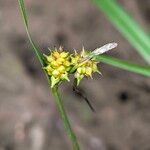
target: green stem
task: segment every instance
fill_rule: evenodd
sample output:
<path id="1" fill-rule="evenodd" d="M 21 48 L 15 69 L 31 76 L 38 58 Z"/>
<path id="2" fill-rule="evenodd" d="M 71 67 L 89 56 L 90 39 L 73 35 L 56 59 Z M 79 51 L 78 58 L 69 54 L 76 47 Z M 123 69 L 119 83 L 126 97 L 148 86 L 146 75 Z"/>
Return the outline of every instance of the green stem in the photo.
<path id="1" fill-rule="evenodd" d="M 76 137 L 72 129 L 68 119 L 62 102 L 58 92 L 57 87 L 55 87 L 52 89 L 53 95 L 54 95 L 56 99 L 55 99 L 60 112 L 68 134 L 72 142 L 73 150 L 80 150 Z M 29 41 L 36 55 L 42 66 L 42 68 L 43 68 L 45 64 L 44 65 L 43 57 L 40 51 L 40 50 L 33 41 L 28 28 L 28 20 L 25 7 L 24 0 L 18 0 L 19 5 L 20 9 L 20 13 L 21 12 L 25 27 Z M 50 82 L 50 78 L 44 69 L 43 70 L 47 78 L 49 85 L 51 84 Z"/>
<path id="2" fill-rule="evenodd" d="M 52 92 L 55 98 L 56 103 L 60 112 L 62 118 L 66 129 L 67 131 L 67 133 L 72 143 L 73 150 L 80 150 L 79 144 L 78 144 L 76 136 L 72 128 L 66 113 L 63 103 L 60 96 L 58 92 L 58 89 L 55 85 L 52 89 Z"/>

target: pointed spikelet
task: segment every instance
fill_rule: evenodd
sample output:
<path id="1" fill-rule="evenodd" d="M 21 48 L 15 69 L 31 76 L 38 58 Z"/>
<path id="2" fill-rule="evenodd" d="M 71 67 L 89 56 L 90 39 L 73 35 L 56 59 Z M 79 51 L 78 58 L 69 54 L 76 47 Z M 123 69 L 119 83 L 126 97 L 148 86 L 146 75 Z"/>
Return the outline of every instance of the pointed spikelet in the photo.
<path id="1" fill-rule="evenodd" d="M 60 46 L 59 49 L 49 50 L 51 51 L 50 55 L 44 55 L 44 56 L 46 60 L 46 65 L 44 68 L 48 74 L 51 78 L 51 87 L 53 87 L 58 84 L 62 81 L 65 80 L 70 81 L 69 79 L 69 75 L 73 73 L 77 83 L 78 86 L 80 82 L 85 76 L 87 77 L 91 77 L 92 79 L 92 74 L 96 72 L 100 74 L 101 74 L 99 70 L 98 71 L 97 63 L 94 58 L 88 59 L 87 60 L 88 56 L 89 53 L 84 49 L 86 48 L 82 47 L 82 51 L 79 53 L 75 50 L 74 49 L 74 54 L 69 54 L 69 52 L 65 52 L 63 48 L 63 47 Z"/>
<path id="2" fill-rule="evenodd" d="M 58 49 L 51 50 L 51 54 L 47 56 L 48 55 L 44 55 L 44 56 L 46 59 L 46 66 L 44 68 L 48 74 L 51 78 L 51 86 L 52 88 L 56 85 L 60 83 L 62 80 L 66 80 L 69 81 L 69 72 L 68 72 L 70 69 L 71 62 L 70 61 L 70 57 L 69 53 L 64 51 L 62 47 L 61 47 Z"/>
<path id="3" fill-rule="evenodd" d="M 86 48 L 82 47 L 82 50 L 80 54 L 79 54 L 75 51 L 74 55 L 71 57 L 71 61 L 74 66 L 75 75 L 74 76 L 77 80 L 77 84 L 78 86 L 81 80 L 82 80 L 84 76 L 89 77 L 93 78 L 92 77 L 92 74 L 96 72 L 100 73 L 97 67 L 97 62 L 93 59 L 91 59 L 87 60 L 85 58 L 86 58 L 88 54 L 88 52 L 84 49 Z M 84 60 L 85 59 L 82 63 L 79 62 L 82 60 Z"/>

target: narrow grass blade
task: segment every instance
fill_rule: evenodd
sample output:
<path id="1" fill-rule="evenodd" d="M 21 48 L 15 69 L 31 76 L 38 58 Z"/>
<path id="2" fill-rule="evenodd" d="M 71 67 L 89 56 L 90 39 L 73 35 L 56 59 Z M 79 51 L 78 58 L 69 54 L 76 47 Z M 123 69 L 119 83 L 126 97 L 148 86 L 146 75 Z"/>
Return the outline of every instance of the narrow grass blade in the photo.
<path id="1" fill-rule="evenodd" d="M 80 150 L 80 148 L 75 134 L 70 123 L 64 107 L 62 100 L 58 92 L 58 90 L 56 86 L 55 85 L 53 89 L 52 87 L 52 92 L 55 97 L 55 100 L 59 110 L 65 126 L 67 131 L 67 133 L 70 139 L 71 139 L 72 145 L 73 150 Z"/>
<path id="2" fill-rule="evenodd" d="M 58 107 L 64 123 L 69 137 L 70 137 L 72 144 L 73 150 L 80 150 L 79 144 L 78 144 L 76 136 L 73 130 L 68 118 L 62 101 L 58 92 L 57 86 L 56 88 L 55 86 L 52 90 L 53 94 L 55 97 L 56 102 Z M 18 0 L 20 8 L 20 13 L 21 11 L 22 16 L 25 26 L 26 30 L 30 43 L 40 62 L 43 68 L 45 64 L 44 65 L 43 57 L 41 53 L 39 48 L 35 45 L 31 37 L 28 27 L 28 21 L 27 17 L 26 12 L 24 1 L 25 0 Z M 46 72 L 44 71 L 48 81 L 48 82 L 50 86 L 50 78 Z"/>
<path id="3" fill-rule="evenodd" d="M 39 48 L 37 47 L 39 46 L 36 46 L 32 39 L 32 38 L 29 31 L 28 24 L 28 20 L 26 12 L 25 3 L 24 5 L 24 0 L 18 0 L 19 5 L 21 14 L 22 14 L 22 16 L 26 30 L 29 41 L 32 47 L 36 54 L 36 55 L 40 62 L 43 68 L 44 64 L 44 63 L 42 55 Z"/>
<path id="4" fill-rule="evenodd" d="M 133 18 L 129 16 L 125 10 L 114 0 L 93 0 L 100 10 L 101 10 L 108 16 L 110 20 L 116 27 L 124 36 L 135 48 L 143 57 L 149 64 L 150 62 L 150 39 L 149 35 L 147 35 L 144 31 Z"/>
<path id="5" fill-rule="evenodd" d="M 122 60 L 108 56 L 104 55 L 100 55 L 96 57 L 96 60 L 110 65 L 123 69 L 129 71 L 140 74 L 146 76 L 150 77 L 150 66 L 143 66 L 131 63 L 127 61 Z"/>
<path id="6" fill-rule="evenodd" d="M 22 16 L 22 17 L 24 21 L 25 26 L 26 25 L 27 28 L 28 26 L 28 19 L 26 13 L 25 5 L 23 0 L 18 0 L 20 8 L 20 9 Z"/>

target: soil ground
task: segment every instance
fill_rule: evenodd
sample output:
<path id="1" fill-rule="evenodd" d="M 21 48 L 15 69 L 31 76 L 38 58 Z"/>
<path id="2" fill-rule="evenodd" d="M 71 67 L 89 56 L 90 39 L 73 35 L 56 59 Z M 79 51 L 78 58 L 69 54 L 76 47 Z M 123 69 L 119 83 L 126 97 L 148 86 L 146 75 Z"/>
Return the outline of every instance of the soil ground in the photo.
<path id="1" fill-rule="evenodd" d="M 31 49 L 28 45 L 26 33 L 19 13 L 17 1 L 11 0 L 0 0 L 0 92 L 0 150 L 70 150 L 70 144 L 52 96 L 50 92 L 44 76 L 41 70 L 40 65 Z M 128 72 L 100 63 L 99 66 L 103 76 L 95 75 L 93 80 L 89 79 L 85 79 L 81 82 L 80 89 L 90 100 L 96 109 L 96 113 L 91 112 L 82 98 L 73 93 L 72 88 L 72 82 L 68 83 L 66 82 L 61 85 L 60 89 L 66 108 L 82 149 L 85 150 L 150 150 L 150 79 L 146 77 Z M 30 30 L 36 43 L 38 43 L 43 53 L 48 53 L 47 47 L 52 47 L 62 45 L 66 50 L 73 51 L 74 48 L 80 51 L 83 44 L 87 49 L 92 50 L 106 43 L 114 41 L 120 45 L 115 50 L 108 53 L 109 55 L 128 60 L 141 64 L 146 64 L 130 44 L 127 41 L 114 27 L 104 15 L 88 0 L 46 0 L 42 1 L 38 0 L 25 0 L 30 22 Z M 130 1 L 122 0 L 118 1 L 139 23 L 147 32 L 150 25 L 150 5 L 149 1 L 134 0 Z"/>

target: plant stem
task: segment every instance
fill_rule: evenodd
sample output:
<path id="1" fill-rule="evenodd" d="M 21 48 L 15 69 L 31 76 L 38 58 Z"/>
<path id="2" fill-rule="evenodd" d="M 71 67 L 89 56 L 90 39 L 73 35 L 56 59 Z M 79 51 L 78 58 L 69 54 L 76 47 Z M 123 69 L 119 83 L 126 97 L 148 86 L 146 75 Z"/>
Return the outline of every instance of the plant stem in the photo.
<path id="1" fill-rule="evenodd" d="M 55 98 L 56 103 L 60 112 L 62 118 L 66 129 L 67 131 L 67 133 L 72 143 L 72 146 L 73 150 L 80 150 L 79 144 L 78 144 L 76 136 L 72 128 L 66 113 L 64 106 L 59 93 L 58 90 L 58 89 L 55 85 L 52 89 L 52 92 Z"/>

